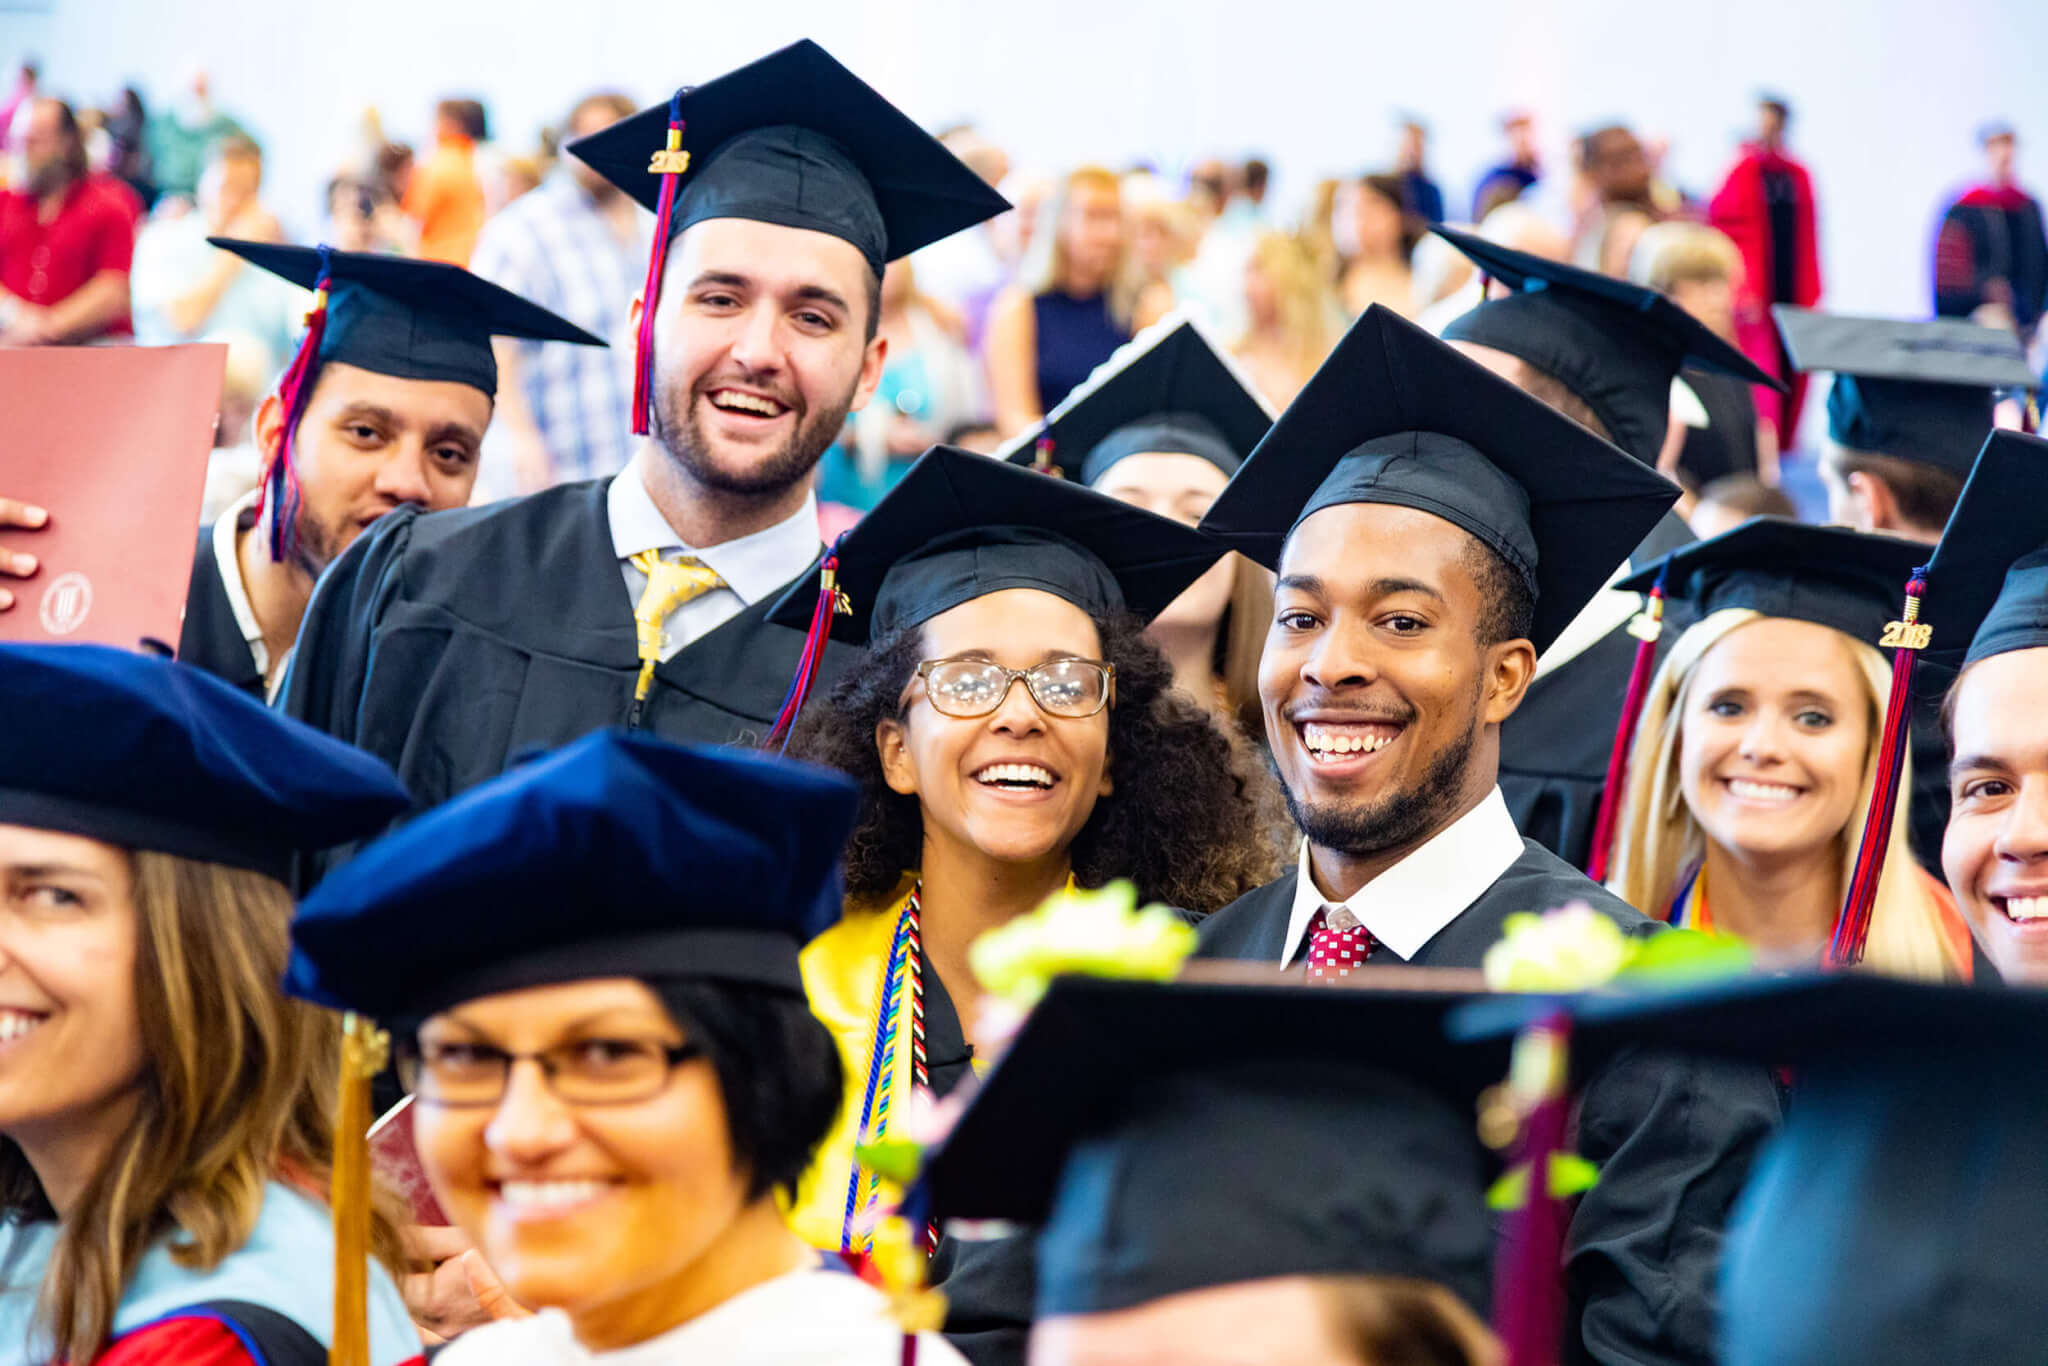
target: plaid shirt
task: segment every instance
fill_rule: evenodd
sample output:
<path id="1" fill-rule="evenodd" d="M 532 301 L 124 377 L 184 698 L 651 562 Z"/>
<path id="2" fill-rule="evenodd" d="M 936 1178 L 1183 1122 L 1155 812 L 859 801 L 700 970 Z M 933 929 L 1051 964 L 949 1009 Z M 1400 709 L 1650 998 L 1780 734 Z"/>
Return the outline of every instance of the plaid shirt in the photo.
<path id="1" fill-rule="evenodd" d="M 537 188 L 513 201 L 485 224 L 470 262 L 471 271 L 527 298 L 612 343 L 609 350 L 557 342 L 518 341 L 523 391 L 552 462 L 558 483 L 613 474 L 625 466 L 636 444 L 630 433 L 633 349 L 627 321 L 631 301 L 643 283 L 650 246 L 651 217 L 637 212 L 635 239 L 622 244 L 605 214 L 592 203 L 565 170 L 558 171 Z"/>

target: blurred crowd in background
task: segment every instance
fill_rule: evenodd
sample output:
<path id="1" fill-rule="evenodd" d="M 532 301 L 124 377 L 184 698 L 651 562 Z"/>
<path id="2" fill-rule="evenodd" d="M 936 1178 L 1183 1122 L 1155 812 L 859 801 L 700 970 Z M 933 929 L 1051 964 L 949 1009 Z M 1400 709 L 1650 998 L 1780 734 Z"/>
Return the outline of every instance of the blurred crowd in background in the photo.
<path id="1" fill-rule="evenodd" d="M 1317 182 L 1302 204 L 1274 203 L 1270 158 L 1210 159 L 1169 175 L 1150 165 L 1022 166 L 970 124 L 939 130 L 942 141 L 1016 205 L 1014 211 L 889 266 L 880 325 L 891 346 L 877 400 L 855 415 L 820 467 L 818 493 L 828 534 L 858 519 L 934 441 L 988 451 L 1031 426 L 1136 332 L 1172 311 L 1192 316 L 1224 343 L 1276 411 L 1300 390 L 1352 318 L 1377 302 L 1435 329 L 1474 305 L 1485 287 L 1466 258 L 1424 229 L 1435 221 L 1471 224 L 1486 238 L 1658 289 L 1794 387 L 1790 397 L 1688 374 L 1664 467 L 1697 495 L 1718 482 L 1744 512 L 1794 510 L 1778 495 L 1805 399 L 1768 318 L 1772 304 L 1816 305 L 1825 295 L 1814 176 L 1801 161 L 1789 102 L 1765 94 L 1719 185 L 1681 186 L 1662 175 L 1663 147 L 1620 122 L 1576 135 L 1569 165 L 1546 165 L 1532 115 L 1503 111 L 1497 160 L 1478 169 L 1437 166 L 1423 115 L 1398 117 L 1392 163 Z M 289 212 L 265 198 L 265 160 L 290 155 L 213 100 L 203 72 L 169 90 L 129 85 L 102 108 L 24 60 L 0 99 L 0 345 L 225 340 L 231 353 L 208 516 L 253 484 L 258 464 L 249 418 L 294 351 L 306 295 L 205 242 L 209 234 L 407 254 L 464 265 L 615 343 L 609 353 L 550 343 L 500 341 L 500 398 L 477 487 L 480 501 L 617 471 L 631 455 L 629 307 L 642 282 L 652 217 L 562 149 L 633 111 L 639 96 L 601 90 L 565 101 L 561 119 L 529 147 L 499 143 L 482 102 L 451 96 L 434 106 L 430 145 L 394 141 L 376 111 L 361 116 L 359 143 L 311 213 Z M 2021 186 L 2016 130 L 1996 121 L 1976 129 L 1977 165 L 1962 160 L 1925 259 L 1897 265 L 1926 279 L 1929 314 L 1969 318 L 2018 333 L 2041 369 L 2036 333 L 2048 294 L 2048 250 L 2039 203 Z M 1713 417 L 1676 432 L 1691 408 Z"/>

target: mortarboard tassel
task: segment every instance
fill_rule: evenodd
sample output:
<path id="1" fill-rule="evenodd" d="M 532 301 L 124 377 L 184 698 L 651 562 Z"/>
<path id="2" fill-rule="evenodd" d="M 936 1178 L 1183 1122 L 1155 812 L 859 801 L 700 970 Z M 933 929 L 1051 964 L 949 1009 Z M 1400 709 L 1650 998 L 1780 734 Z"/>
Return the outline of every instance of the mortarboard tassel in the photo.
<path id="1" fill-rule="evenodd" d="M 371 1079 L 384 1067 L 389 1038 L 366 1017 L 348 1011 L 343 1022 L 341 1080 L 334 1135 L 334 1158 L 330 1196 L 334 1234 L 334 1324 L 328 1366 L 371 1366 L 367 1318 L 367 1268 L 370 1216 L 370 1162 L 368 1148 Z"/>
<path id="2" fill-rule="evenodd" d="M 835 541 L 834 546 L 824 559 L 820 571 L 820 591 L 791 686 L 779 710 L 763 748 L 779 750 L 786 748 L 790 732 L 799 716 L 815 677 L 816 668 L 829 638 L 833 615 L 851 613 L 851 601 L 836 583 L 839 543 Z"/>
<path id="3" fill-rule="evenodd" d="M 1593 832 L 1587 875 L 1597 883 L 1607 881 L 1619 812 L 1624 793 L 1634 735 L 1647 694 L 1663 617 L 1667 564 L 1648 593 L 1643 611 L 1630 622 L 1629 631 L 1639 640 L 1614 738 Z"/>
<path id="4" fill-rule="evenodd" d="M 1049 435 L 1041 435 L 1035 443 L 1034 456 L 1031 468 L 1038 473 L 1050 475 L 1054 477 L 1063 477 L 1063 472 L 1053 459 L 1054 443 Z"/>
<path id="5" fill-rule="evenodd" d="M 674 208 L 681 177 L 688 168 L 691 156 L 681 146 L 684 127 L 680 104 L 687 88 L 682 86 L 672 95 L 666 145 L 652 154 L 648 172 L 662 176 L 647 278 L 642 291 L 642 313 L 636 339 L 631 431 L 636 435 L 648 434 L 651 424 L 653 349 L 654 323 Z"/>
<path id="6" fill-rule="evenodd" d="M 1907 586 L 1903 618 L 1887 624 L 1879 645 L 1893 649 L 1892 676 L 1872 795 L 1847 893 L 1827 954 L 1830 966 L 1854 966 L 1863 958 L 1876 894 L 1895 817 L 1904 750 L 1908 736 L 1911 679 L 1919 651 L 1928 647 L 1932 628 L 1918 620 L 1921 596 L 1926 592 L 1926 566 L 1915 569 Z"/>
<path id="7" fill-rule="evenodd" d="M 276 453 L 266 462 L 259 479 L 255 516 L 257 524 L 263 525 L 268 511 L 269 553 L 274 563 L 284 563 L 294 550 L 301 492 L 293 457 L 295 435 L 314 385 L 326 319 L 330 284 L 330 248 L 325 243 L 318 247 L 321 266 L 315 283 L 313 305 L 304 318 L 305 331 L 299 348 L 278 386 L 284 425 Z"/>
<path id="8" fill-rule="evenodd" d="M 1508 1216 L 1497 1254 L 1493 1309 L 1494 1327 L 1505 1348 L 1505 1366 L 1556 1366 L 1560 1358 L 1564 1318 L 1562 1266 L 1566 1221 L 1563 1202 L 1553 1190 L 1552 1159 L 1564 1151 L 1569 1107 L 1569 1017 L 1560 1009 L 1524 1030 L 1514 1042 L 1509 1088 L 1527 1112 L 1521 1127 L 1520 1155 L 1526 1175 L 1522 1201 Z"/>

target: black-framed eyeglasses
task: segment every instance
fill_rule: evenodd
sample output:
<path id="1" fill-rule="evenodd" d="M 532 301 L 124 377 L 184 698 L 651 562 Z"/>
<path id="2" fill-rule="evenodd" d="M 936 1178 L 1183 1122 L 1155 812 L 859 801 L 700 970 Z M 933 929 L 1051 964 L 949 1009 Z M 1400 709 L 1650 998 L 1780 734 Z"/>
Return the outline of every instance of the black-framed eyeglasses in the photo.
<path id="1" fill-rule="evenodd" d="M 513 1052 L 471 1040 L 411 1040 L 402 1045 L 397 1063 L 401 1082 L 419 1101 L 456 1108 L 497 1106 L 503 1099 L 514 1063 L 531 1060 L 540 1067 L 545 1085 L 563 1103 L 582 1106 L 631 1104 L 652 1099 L 666 1088 L 675 1068 L 706 1053 L 697 1043 L 674 1045 L 647 1039 L 591 1038 L 572 1041 L 534 1052 Z"/>
<path id="2" fill-rule="evenodd" d="M 1014 684 L 1021 679 L 1035 704 L 1051 716 L 1076 719 L 1093 716 L 1114 700 L 1114 666 L 1098 661 L 1075 658 L 1053 659 L 1027 670 L 1012 670 L 984 658 L 951 658 L 923 661 L 916 670 L 936 711 L 960 719 L 989 715 L 1000 707 Z"/>

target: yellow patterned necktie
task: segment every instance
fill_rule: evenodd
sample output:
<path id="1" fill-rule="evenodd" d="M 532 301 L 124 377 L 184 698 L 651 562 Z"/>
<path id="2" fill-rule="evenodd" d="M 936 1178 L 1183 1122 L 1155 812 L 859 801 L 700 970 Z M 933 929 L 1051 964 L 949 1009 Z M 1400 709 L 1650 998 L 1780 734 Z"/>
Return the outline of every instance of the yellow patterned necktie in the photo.
<path id="1" fill-rule="evenodd" d="M 647 582 L 634 611 L 640 672 L 637 681 L 630 725 L 637 725 L 661 657 L 664 624 L 669 615 L 683 605 L 711 591 L 728 586 L 716 572 L 692 556 L 683 556 L 673 561 L 661 559 L 659 551 L 648 549 L 631 556 L 629 562 L 647 576 Z"/>

